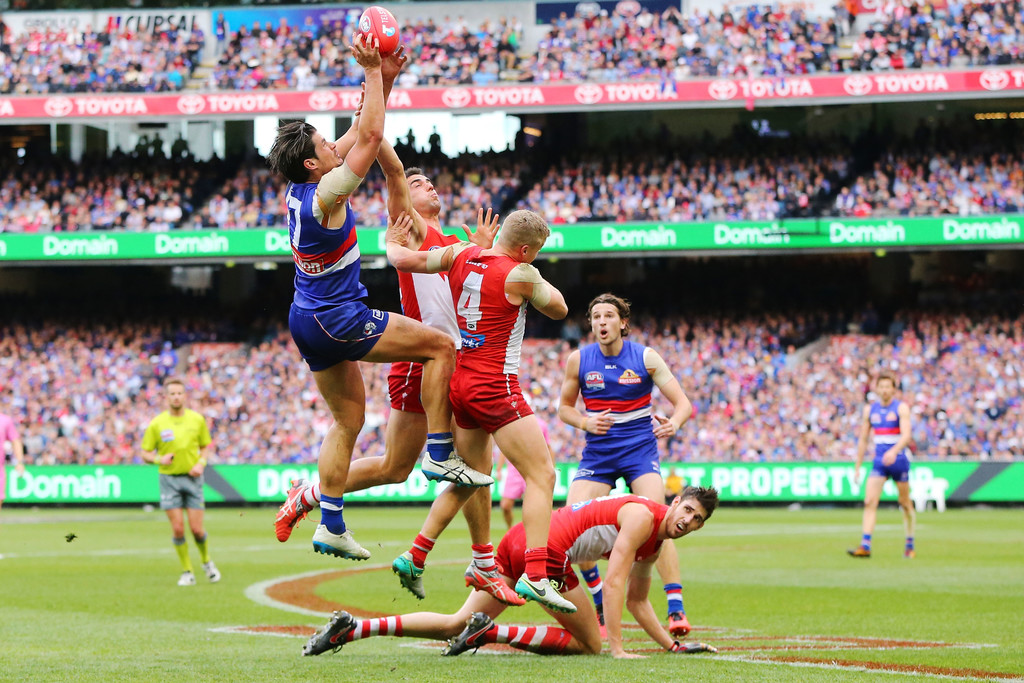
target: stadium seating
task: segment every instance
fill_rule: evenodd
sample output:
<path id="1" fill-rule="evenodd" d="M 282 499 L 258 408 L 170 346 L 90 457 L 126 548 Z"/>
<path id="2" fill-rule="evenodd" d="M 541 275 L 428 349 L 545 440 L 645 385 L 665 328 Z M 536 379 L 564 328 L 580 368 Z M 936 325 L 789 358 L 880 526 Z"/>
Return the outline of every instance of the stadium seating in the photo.
<path id="1" fill-rule="evenodd" d="M 888 336 L 853 333 L 831 334 L 856 320 L 832 320 L 810 311 L 753 317 L 637 318 L 632 338 L 651 345 L 665 357 L 695 405 L 695 417 L 661 449 L 665 462 L 851 460 L 871 373 L 884 366 L 896 372 L 913 413 L 913 448 L 918 458 L 1004 459 L 1024 456 L 1024 424 L 1014 419 L 1024 400 L 1024 318 L 910 311 L 900 315 Z M 30 463 L 140 463 L 138 441 L 147 421 L 164 407 L 158 379 L 171 373 L 184 376 L 193 405 L 210 418 L 215 463 L 312 463 L 331 420 L 286 330 L 268 333 L 255 343 L 214 341 L 228 336 L 213 323 L 198 321 L 184 332 L 158 320 L 144 324 L 6 325 L 0 328 L 0 387 L 8 388 L 9 406 L 22 432 Z M 553 450 L 562 460 L 573 461 L 583 448 L 582 434 L 557 420 L 560 383 L 569 346 L 562 340 L 527 339 L 521 376 L 534 410 L 549 426 Z M 360 456 L 381 455 L 388 411 L 386 365 L 362 364 L 367 396 L 366 422 L 355 449 Z M 824 333 L 830 335 L 819 351 L 797 353 L 797 349 Z M 655 409 L 663 413 L 669 408 L 658 394 Z"/>

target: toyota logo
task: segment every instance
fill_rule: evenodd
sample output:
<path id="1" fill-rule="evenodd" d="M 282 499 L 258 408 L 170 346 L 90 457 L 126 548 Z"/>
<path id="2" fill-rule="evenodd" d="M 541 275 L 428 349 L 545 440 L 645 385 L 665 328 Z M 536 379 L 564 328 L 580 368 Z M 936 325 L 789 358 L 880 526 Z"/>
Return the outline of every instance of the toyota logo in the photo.
<path id="1" fill-rule="evenodd" d="M 603 96 L 603 90 L 600 86 L 593 84 L 587 84 L 576 87 L 574 91 L 574 98 L 580 103 L 586 105 L 594 104 L 602 100 Z"/>
<path id="2" fill-rule="evenodd" d="M 67 97 L 59 96 L 55 97 L 47 98 L 44 104 L 44 110 L 46 114 L 52 117 L 63 117 L 71 113 L 73 109 L 73 100 Z"/>
<path id="3" fill-rule="evenodd" d="M 197 95 L 186 95 L 178 98 L 177 107 L 180 112 L 186 115 L 194 115 L 203 111 L 206 104 L 204 97 Z"/>
<path id="4" fill-rule="evenodd" d="M 312 109 L 318 111 L 328 111 L 334 109 L 338 100 L 337 96 L 333 92 L 327 91 L 315 91 L 309 95 L 309 104 Z"/>
<path id="5" fill-rule="evenodd" d="M 461 108 L 466 106 L 471 101 L 471 95 L 468 89 L 460 88 L 451 88 L 444 91 L 442 95 L 442 100 L 445 105 L 450 108 Z"/>
<path id="6" fill-rule="evenodd" d="M 720 101 L 729 100 L 736 96 L 738 88 L 734 82 L 729 80 L 719 79 L 709 84 L 708 89 L 709 94 L 715 99 Z"/>
<path id="7" fill-rule="evenodd" d="M 843 86 L 845 91 L 852 96 L 862 96 L 871 92 L 873 85 L 870 77 L 862 75 L 855 75 L 844 78 Z"/>
<path id="8" fill-rule="evenodd" d="M 1004 89 L 1009 83 L 1010 77 L 1004 70 L 994 69 L 983 71 L 979 79 L 981 85 L 986 89 L 990 91 L 996 91 Z"/>

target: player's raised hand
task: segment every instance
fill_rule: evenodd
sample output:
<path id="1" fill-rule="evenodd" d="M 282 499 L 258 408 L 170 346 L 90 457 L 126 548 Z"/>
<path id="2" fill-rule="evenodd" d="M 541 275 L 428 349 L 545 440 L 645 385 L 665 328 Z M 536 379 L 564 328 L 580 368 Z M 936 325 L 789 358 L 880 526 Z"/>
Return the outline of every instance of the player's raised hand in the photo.
<path id="1" fill-rule="evenodd" d="M 462 228 L 467 236 L 467 240 L 475 245 L 488 249 L 493 246 L 494 239 L 498 231 L 499 223 L 499 218 L 497 212 L 492 213 L 492 209 L 488 208 L 485 215 L 483 207 L 478 208 L 476 232 L 473 232 L 467 224 L 463 224 Z"/>
<path id="2" fill-rule="evenodd" d="M 400 45 L 397 49 L 382 59 L 382 78 L 389 83 L 393 83 L 408 60 L 408 56 L 405 53 L 404 45 Z"/>
<path id="3" fill-rule="evenodd" d="M 372 35 L 368 37 L 358 34 L 354 34 L 350 46 L 350 50 L 353 56 L 360 65 L 365 70 L 376 68 L 380 68 L 382 64 L 382 60 L 379 50 L 379 44 L 376 36 Z"/>
<path id="4" fill-rule="evenodd" d="M 397 216 L 393 218 L 389 215 L 387 229 L 385 236 L 385 242 L 398 244 L 402 246 L 406 246 L 408 242 L 408 236 L 413 224 L 412 215 L 404 211 Z"/>
<path id="5" fill-rule="evenodd" d="M 654 429 L 654 434 L 656 438 L 668 438 L 675 434 L 678 428 L 669 418 L 661 415 L 653 415 L 658 424 Z"/>
<path id="6" fill-rule="evenodd" d="M 588 415 L 585 419 L 582 426 L 585 431 L 597 435 L 602 435 L 607 433 L 610 428 L 614 423 L 614 419 L 610 414 L 610 410 L 606 409 L 600 413 L 593 415 Z"/>

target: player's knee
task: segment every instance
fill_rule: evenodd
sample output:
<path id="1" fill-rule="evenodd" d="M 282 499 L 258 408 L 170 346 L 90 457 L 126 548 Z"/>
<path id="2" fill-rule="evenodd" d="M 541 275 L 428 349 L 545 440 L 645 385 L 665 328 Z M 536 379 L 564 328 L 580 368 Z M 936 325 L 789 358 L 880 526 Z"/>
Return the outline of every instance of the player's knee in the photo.
<path id="1" fill-rule="evenodd" d="M 385 461 L 382 467 L 381 476 L 385 484 L 399 484 L 405 482 L 411 474 L 414 467 L 414 463 L 394 462 Z"/>
<path id="2" fill-rule="evenodd" d="M 454 342 L 450 336 L 434 330 L 432 330 L 426 342 L 426 349 L 432 359 L 442 359 L 455 361 L 456 351 Z"/>
<path id="3" fill-rule="evenodd" d="M 577 638 L 581 648 L 582 654 L 590 654 L 594 655 L 602 653 L 603 643 L 599 633 L 597 634 L 588 634 L 588 637 L 581 639 Z"/>

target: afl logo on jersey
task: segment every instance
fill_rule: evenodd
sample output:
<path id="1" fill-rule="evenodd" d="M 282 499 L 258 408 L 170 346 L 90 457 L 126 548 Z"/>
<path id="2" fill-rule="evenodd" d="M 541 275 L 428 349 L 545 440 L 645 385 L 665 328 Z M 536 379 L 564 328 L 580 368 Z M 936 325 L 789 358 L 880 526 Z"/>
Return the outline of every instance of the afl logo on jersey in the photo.
<path id="1" fill-rule="evenodd" d="M 605 388 L 605 384 L 603 376 L 599 371 L 587 372 L 584 378 L 586 388 L 590 390 L 601 390 Z"/>
<path id="2" fill-rule="evenodd" d="M 881 421 L 881 417 L 880 415 L 876 413 L 872 413 L 870 416 L 870 422 L 873 424 L 879 424 Z"/>
<path id="3" fill-rule="evenodd" d="M 635 372 L 630 369 L 626 369 L 622 374 L 618 380 L 618 384 L 637 384 L 641 383 L 641 379 Z"/>

